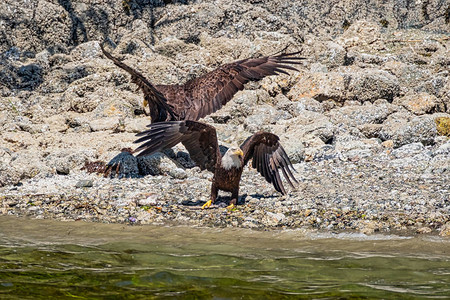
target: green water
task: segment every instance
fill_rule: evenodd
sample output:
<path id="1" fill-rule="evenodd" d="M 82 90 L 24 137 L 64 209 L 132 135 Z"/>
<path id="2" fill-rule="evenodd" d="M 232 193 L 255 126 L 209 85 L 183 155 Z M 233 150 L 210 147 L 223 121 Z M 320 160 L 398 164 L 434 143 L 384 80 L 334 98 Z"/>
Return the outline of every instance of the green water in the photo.
<path id="1" fill-rule="evenodd" d="M 0 216 L 0 299 L 162 299 L 171 297 L 193 299 L 320 299 L 324 298 L 359 299 L 398 299 L 437 298 L 448 299 L 450 295 L 450 240 L 434 237 L 367 236 L 356 234 L 311 233 L 302 231 L 266 232 L 237 229 L 209 229 L 178 227 L 170 227 L 113 225 L 78 222 L 60 222 Z"/>

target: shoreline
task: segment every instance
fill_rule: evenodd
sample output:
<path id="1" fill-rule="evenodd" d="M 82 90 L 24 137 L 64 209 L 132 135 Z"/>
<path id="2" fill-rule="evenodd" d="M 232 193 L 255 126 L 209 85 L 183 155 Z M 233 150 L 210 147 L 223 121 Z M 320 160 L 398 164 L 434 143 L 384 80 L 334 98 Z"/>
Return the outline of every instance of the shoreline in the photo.
<path id="1" fill-rule="evenodd" d="M 286 243 L 291 243 L 295 244 L 302 241 L 312 241 L 333 239 L 340 240 L 370 242 L 421 240 L 437 243 L 444 242 L 450 242 L 449 238 L 428 234 L 415 234 L 379 233 L 368 235 L 358 232 L 350 232 L 346 231 L 338 232 L 300 228 L 289 229 L 258 230 L 247 228 L 224 228 L 196 227 L 180 225 L 172 226 L 147 225 L 140 226 L 117 224 L 65 221 L 60 221 L 52 219 L 37 219 L 24 216 L 23 217 L 0 215 L 0 225 L 4 228 L 3 235 L 20 240 L 25 237 L 31 241 L 43 241 L 50 243 L 86 242 L 92 244 L 132 240 L 139 236 L 144 244 L 156 239 L 163 241 L 176 241 L 178 236 L 182 236 L 189 240 L 195 240 L 194 236 L 198 237 L 200 243 L 209 241 L 208 236 L 219 238 L 218 233 L 223 234 L 223 238 L 230 242 L 241 242 L 243 238 L 251 238 L 273 242 L 274 239 L 280 240 Z M 430 247 L 429 251 L 439 250 L 435 247 Z M 393 244 L 389 244 L 389 250 L 392 250 Z M 27 223 L 20 222 L 27 219 Z M 345 244 L 340 245 L 345 249 Z M 262 241 L 261 245 L 266 244 Z"/>
<path id="2" fill-rule="evenodd" d="M 387 166 L 393 161 L 384 151 L 375 156 L 352 162 L 338 159 L 305 162 L 294 164 L 299 185 L 296 190 L 289 189 L 287 196 L 281 196 L 254 170 L 246 168 L 243 174 L 239 204 L 236 209 L 230 211 L 222 206 L 231 199 L 227 193 L 220 193 L 219 203 L 213 208 L 202 210 L 201 206 L 209 196 L 210 174 L 206 171 L 200 172 L 198 168 L 185 169 L 187 176 L 181 179 L 168 175 L 148 176 L 137 178 L 110 179 L 80 171 L 71 174 L 29 179 L 19 186 L 1 188 L 1 214 L 67 221 L 82 220 L 92 222 L 130 224 L 174 225 L 217 228 L 232 227 L 261 230 L 308 229 L 335 232 L 358 232 L 366 234 L 425 234 L 450 236 L 450 220 L 448 201 L 449 189 L 445 187 L 446 177 L 432 171 L 423 171 L 420 160 L 409 161 L 410 165 L 399 169 Z M 76 187 L 84 180 L 91 187 Z"/>

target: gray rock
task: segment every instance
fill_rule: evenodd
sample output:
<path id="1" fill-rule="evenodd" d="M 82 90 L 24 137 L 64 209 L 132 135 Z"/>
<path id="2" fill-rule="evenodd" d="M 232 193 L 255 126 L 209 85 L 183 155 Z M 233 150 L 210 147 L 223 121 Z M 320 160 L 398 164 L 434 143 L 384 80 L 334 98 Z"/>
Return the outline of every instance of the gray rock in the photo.
<path id="1" fill-rule="evenodd" d="M 65 132 L 69 127 L 66 116 L 59 114 L 58 115 L 54 115 L 50 117 L 46 118 L 43 119 L 44 123 L 48 125 L 50 133 L 51 132 Z"/>
<path id="2" fill-rule="evenodd" d="M 430 160 L 424 173 L 424 177 L 428 178 L 432 178 L 437 175 L 443 178 L 449 178 L 450 174 L 450 156 L 448 155 L 436 155 Z"/>
<path id="3" fill-rule="evenodd" d="M 423 144 L 421 143 L 416 142 L 416 143 L 407 144 L 393 150 L 391 153 L 394 157 L 398 158 L 411 156 L 416 155 L 423 152 L 425 148 Z"/>
<path id="4" fill-rule="evenodd" d="M 118 129 L 119 127 L 123 128 L 122 132 L 124 130 L 125 126 L 123 120 L 118 117 L 108 117 L 110 118 L 106 118 L 96 119 L 89 122 L 89 125 L 92 131 L 101 131 Z"/>
<path id="5" fill-rule="evenodd" d="M 433 155 L 450 155 L 450 140 L 447 141 L 447 142 L 441 145 L 434 151 L 433 150 Z"/>
<path id="6" fill-rule="evenodd" d="M 445 94 L 450 92 L 447 85 L 449 81 L 448 79 L 449 75 L 449 71 L 443 71 L 437 74 L 431 74 L 429 80 L 423 81 L 423 77 L 419 84 L 419 86 L 415 89 L 419 92 L 424 92 L 436 96 L 441 99 L 443 103 L 449 103 L 442 98 L 445 98 Z"/>
<path id="7" fill-rule="evenodd" d="M 393 103 L 398 105 L 402 105 L 404 107 L 409 111 L 417 115 L 422 115 L 427 113 L 438 112 L 445 112 L 445 106 L 443 102 L 439 100 L 436 96 L 425 93 L 421 93 L 419 94 L 410 94 L 400 98 L 396 98 Z"/>
<path id="8" fill-rule="evenodd" d="M 304 160 L 307 154 L 307 148 L 311 148 L 322 147 L 325 143 L 329 143 L 333 139 L 335 127 L 329 120 L 329 119 L 318 113 L 309 111 L 305 111 L 302 115 L 285 121 L 279 122 L 279 125 L 274 126 L 271 128 L 273 133 L 278 135 L 284 148 L 294 164 Z"/>
<path id="9" fill-rule="evenodd" d="M 20 181 L 38 176 L 45 176 L 52 173 L 51 169 L 43 162 L 43 158 L 40 154 L 33 151 L 23 151 L 12 153 L 6 150 L 2 150 L 4 151 L 0 151 L 2 158 L 0 162 L 0 168 L 1 172 L 0 179 L 0 186 L 5 185 L 18 184 Z"/>
<path id="10" fill-rule="evenodd" d="M 383 126 L 382 124 L 363 124 L 356 127 L 360 130 L 360 132 L 367 138 L 377 138 Z"/>
<path id="11" fill-rule="evenodd" d="M 395 75 L 398 79 L 399 83 L 403 88 L 406 92 L 412 92 L 416 90 L 419 86 L 423 85 L 425 79 L 430 78 L 431 74 L 430 70 L 424 68 L 419 65 L 412 63 L 402 61 L 398 58 L 388 60 L 381 66 L 386 70 Z"/>
<path id="12" fill-rule="evenodd" d="M 349 126 L 356 127 L 361 125 L 374 124 L 379 124 L 383 123 L 390 114 L 396 110 L 395 106 L 388 103 L 379 103 L 373 104 L 366 101 L 365 105 L 360 105 L 356 106 L 354 105 L 335 108 L 331 110 L 327 114 L 330 118 L 331 122 L 335 124 L 345 124 Z"/>
<path id="13" fill-rule="evenodd" d="M 17 173 L 10 167 L 10 163 L 12 159 L 12 153 L 9 149 L 5 148 L 0 148 L 0 187 L 4 186 L 9 185 L 15 184 L 19 182 L 20 178 Z"/>
<path id="14" fill-rule="evenodd" d="M 284 136 L 281 138 L 281 143 L 283 147 L 288 155 L 290 159 L 293 164 L 298 163 L 304 160 L 305 158 L 305 148 L 301 140 L 294 138 L 289 138 L 288 136 Z"/>
<path id="15" fill-rule="evenodd" d="M 31 134 L 42 133 L 49 130 L 49 126 L 46 124 L 36 124 L 32 123 L 30 119 L 28 117 L 24 116 L 18 116 L 15 118 L 15 122 L 17 126 L 21 130 L 31 133 Z"/>
<path id="16" fill-rule="evenodd" d="M 344 65 L 346 61 L 347 52 L 343 46 L 337 43 L 333 42 L 325 42 L 322 46 L 323 48 L 319 50 L 318 57 L 318 61 L 330 68 L 332 68 Z"/>
<path id="17" fill-rule="evenodd" d="M 382 149 L 379 140 L 375 139 L 367 139 L 363 140 L 357 139 L 352 139 L 345 141 L 336 141 L 334 149 L 337 152 L 343 155 L 351 160 L 357 159 L 369 156 L 374 154 Z"/>
<path id="18" fill-rule="evenodd" d="M 319 72 L 310 73 L 302 76 L 288 93 L 290 99 L 295 101 L 304 97 L 310 97 L 320 101 L 324 101 L 330 99 L 340 102 L 344 102 L 348 100 L 356 100 L 360 102 L 370 101 L 374 101 L 381 98 L 391 100 L 400 93 L 400 87 L 397 78 L 386 71 L 373 68 L 362 69 L 357 67 L 339 67 L 336 71 L 327 73 Z"/>
<path id="19" fill-rule="evenodd" d="M 336 41 L 345 48 L 359 47 L 363 48 L 372 47 L 380 48 L 382 44 L 381 39 L 381 27 L 378 23 L 363 20 L 359 20 L 350 25 L 344 32 Z"/>
<path id="20" fill-rule="evenodd" d="M 331 140 L 334 135 L 335 127 L 331 121 L 326 117 L 321 114 L 314 112 L 309 111 L 305 111 L 305 113 L 301 115 L 283 122 L 279 122 L 286 127 L 284 130 L 285 131 L 284 135 L 292 137 L 296 139 L 301 140 L 306 136 L 317 137 L 325 143 Z"/>
<path id="21" fill-rule="evenodd" d="M 323 113 L 324 110 L 322 104 L 318 101 L 312 98 L 304 97 L 299 99 L 294 102 L 289 103 L 285 109 L 291 113 L 294 117 L 301 115 L 305 110 L 321 113 Z"/>
<path id="22" fill-rule="evenodd" d="M 444 104 L 446 108 L 446 112 L 450 114 L 450 81 L 447 76 L 446 84 L 445 85 L 439 92 L 438 97 L 443 100 L 442 101 Z"/>
<path id="23" fill-rule="evenodd" d="M 124 127 L 126 132 L 134 133 L 138 133 L 143 131 L 147 129 L 146 126 L 150 124 L 150 121 L 148 117 L 144 117 L 140 118 L 135 118 L 137 119 L 131 118 L 126 118 L 124 121 Z"/>
<path id="24" fill-rule="evenodd" d="M 432 116 L 426 115 L 414 117 L 411 114 L 403 112 L 398 112 L 389 116 L 383 124 L 383 128 L 379 131 L 379 137 L 383 140 L 393 140 L 394 144 L 394 147 L 399 147 L 403 145 L 412 143 L 419 142 L 425 145 L 432 144 L 437 133 L 436 125 Z"/>
<path id="25" fill-rule="evenodd" d="M 184 169 L 178 167 L 176 168 L 171 168 L 171 166 L 162 164 L 161 166 L 161 170 L 173 178 L 178 179 L 185 179 L 189 176 L 188 175 Z"/>
<path id="26" fill-rule="evenodd" d="M 381 98 L 390 100 L 399 95 L 400 91 L 398 80 L 395 76 L 386 71 L 377 69 L 368 68 L 360 70 L 356 69 L 353 73 L 348 74 L 350 78 L 348 85 L 347 99 L 355 99 L 361 102 L 368 101 L 374 101 Z"/>
<path id="27" fill-rule="evenodd" d="M 97 159 L 95 151 L 86 149 L 75 151 L 77 150 L 67 150 L 63 150 L 53 151 L 45 157 L 45 161 L 46 165 L 54 169 L 57 173 L 64 174 L 69 174 L 70 170 L 77 169 L 84 165 L 85 162 L 89 161 L 93 161 Z"/>
<path id="28" fill-rule="evenodd" d="M 154 194 L 152 194 L 145 198 L 141 199 L 138 200 L 138 204 L 141 206 L 153 206 L 157 205 L 158 197 L 158 195 Z"/>
<path id="29" fill-rule="evenodd" d="M 81 132 L 91 132 L 91 128 L 89 124 L 89 120 L 85 117 L 77 115 L 75 116 L 68 116 L 65 120 L 66 125 L 70 128 L 67 129 L 69 132 L 72 128 L 72 131 Z"/>
<path id="30" fill-rule="evenodd" d="M 260 105 L 254 109 L 253 114 L 245 119 L 244 123 L 244 127 L 247 131 L 254 132 L 258 131 L 265 125 L 278 123 L 281 120 L 286 120 L 292 118 L 292 116 L 289 112 L 281 110 L 277 110 L 277 109 L 271 106 L 267 105 Z"/>
<path id="31" fill-rule="evenodd" d="M 402 157 L 394 159 L 389 162 L 388 167 L 397 168 L 414 168 L 418 169 L 422 171 L 425 171 L 428 166 L 429 168 L 429 162 L 431 157 L 425 153 L 420 153 L 412 156 Z"/>
<path id="32" fill-rule="evenodd" d="M 70 173 L 70 169 L 66 166 L 57 166 L 56 169 L 56 173 L 60 175 L 68 175 Z"/>
<path id="33" fill-rule="evenodd" d="M 252 114 L 254 109 L 261 98 L 261 92 L 257 92 L 253 90 L 244 90 L 237 93 L 233 99 L 227 104 L 219 110 L 207 117 L 211 118 L 215 123 L 225 124 L 230 121 L 235 124 L 238 123 L 246 117 Z M 239 122 L 233 122 L 233 120 L 237 120 Z"/>
<path id="34" fill-rule="evenodd" d="M 0 127 L 2 127 L 6 124 L 12 119 L 9 112 L 5 110 L 6 111 L 0 111 Z"/>
<path id="35" fill-rule="evenodd" d="M 266 225 L 267 226 L 276 226 L 280 224 L 285 219 L 285 215 L 282 213 L 277 213 L 267 212 L 266 217 L 263 221 Z"/>
<path id="36" fill-rule="evenodd" d="M 92 187 L 93 185 L 93 181 L 91 180 L 82 180 L 78 181 L 75 185 L 76 189 L 77 188 Z"/>
<path id="37" fill-rule="evenodd" d="M 90 42 L 86 42 L 79 45 L 71 51 L 70 55 L 76 60 L 80 60 L 86 58 L 91 59 L 100 57 L 102 52 L 101 51 L 98 41 L 92 41 Z"/>
<path id="38" fill-rule="evenodd" d="M 287 95 L 292 101 L 297 101 L 302 98 L 312 98 L 321 102 L 330 99 L 336 101 L 344 101 L 347 99 L 346 94 L 346 83 L 348 80 L 348 74 L 343 74 L 336 72 L 322 73 L 324 72 L 316 72 L 312 73 L 307 73 L 302 76 L 292 88 Z"/>
<path id="39" fill-rule="evenodd" d="M 321 63 L 317 62 L 310 64 L 310 69 L 308 70 L 312 73 L 328 73 L 329 71 L 328 67 L 325 65 Z"/>
<path id="40" fill-rule="evenodd" d="M 99 104 L 101 100 L 98 96 L 93 93 L 95 89 L 92 78 L 87 78 L 84 85 L 79 81 L 72 85 L 68 87 L 64 94 L 64 101 L 70 103 L 71 109 L 76 112 L 80 113 L 84 113 L 93 111 Z"/>
<path id="41" fill-rule="evenodd" d="M 169 158 L 165 155 L 161 153 L 156 153 L 149 156 L 143 156 L 136 158 L 139 166 L 140 173 L 144 175 L 150 174 L 151 175 L 168 175 L 174 178 L 179 179 L 183 179 L 188 177 L 186 171 L 179 167 L 173 160 Z"/>
<path id="42" fill-rule="evenodd" d="M 343 2 L 336 3 L 331 10 L 326 2 L 313 3 L 305 2 L 288 3 L 278 0 L 274 1 L 248 2 L 239 1 L 231 5 L 221 1 L 214 3 L 204 2 L 182 5 L 153 6 L 152 11 L 158 21 L 154 25 L 148 17 L 135 21 L 134 14 L 145 10 L 145 4 L 135 4 L 128 15 L 122 10 L 118 10 L 115 2 L 107 1 L 100 7 L 91 7 L 87 1 L 80 0 L 71 5 L 69 12 L 62 6 L 46 1 L 41 1 L 36 4 L 18 4 L 12 0 L 7 0 L 2 3 L 1 9 L 5 14 L 5 19 L 20 19 L 24 25 L 18 28 L 8 23 L 4 24 L 1 29 L 11 33 L 0 50 L 2 52 L 8 50 L 8 45 L 16 45 L 22 47 L 28 43 L 27 49 L 36 49 L 41 52 L 50 41 L 62 48 L 86 42 L 88 38 L 100 40 L 104 32 L 110 32 L 113 40 L 125 35 L 150 43 L 155 36 L 159 39 L 175 35 L 178 39 L 195 42 L 201 32 L 208 32 L 210 35 L 255 38 L 262 36 L 268 39 L 272 34 L 274 41 L 282 34 L 293 33 L 298 37 L 310 32 L 315 35 L 335 35 L 341 33 L 344 20 L 352 21 L 357 14 L 359 20 L 371 20 L 375 22 L 357 21 L 346 30 L 350 41 L 343 44 L 347 47 L 358 45 L 371 45 L 376 41 L 380 31 L 378 23 L 382 15 L 387 28 L 420 28 L 425 26 L 430 31 L 445 31 L 445 2 L 436 1 L 426 5 L 425 10 L 422 3 L 399 3 L 392 1 L 384 3 L 369 3 L 361 1 L 351 3 Z M 72 34 L 73 24 L 76 24 L 77 34 Z M 152 23 L 155 30 L 149 34 L 148 29 Z M 32 35 L 32 31 L 27 28 L 34 28 L 39 34 Z M 322 17 L 328 17 L 329 22 L 323 24 Z M 302 7 L 308 14 L 303 14 L 297 7 Z M 122 23 L 133 25 L 128 27 L 121 27 Z M 63 18 L 51 18 L 51 16 L 67 16 Z M 117 20 L 113 24 L 106 21 L 112 19 Z M 188 9 L 193 11 L 189 14 L 185 14 Z M 25 39 L 27 33 L 31 38 Z"/>
<path id="43" fill-rule="evenodd" d="M 386 62 L 392 60 L 393 58 L 389 56 L 385 56 L 381 54 L 375 54 L 363 53 L 356 51 L 352 50 L 348 50 L 346 60 L 349 62 L 353 62 L 354 64 L 361 65 L 382 65 Z"/>

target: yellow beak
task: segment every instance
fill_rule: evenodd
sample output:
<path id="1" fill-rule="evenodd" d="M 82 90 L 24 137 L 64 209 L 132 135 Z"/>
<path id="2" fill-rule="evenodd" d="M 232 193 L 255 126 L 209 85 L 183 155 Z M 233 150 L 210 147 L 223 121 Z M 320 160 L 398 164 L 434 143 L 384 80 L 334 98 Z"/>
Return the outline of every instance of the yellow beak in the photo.
<path id="1" fill-rule="evenodd" d="M 238 149 L 232 154 L 237 155 L 243 157 L 244 155 L 243 151 L 240 149 Z"/>

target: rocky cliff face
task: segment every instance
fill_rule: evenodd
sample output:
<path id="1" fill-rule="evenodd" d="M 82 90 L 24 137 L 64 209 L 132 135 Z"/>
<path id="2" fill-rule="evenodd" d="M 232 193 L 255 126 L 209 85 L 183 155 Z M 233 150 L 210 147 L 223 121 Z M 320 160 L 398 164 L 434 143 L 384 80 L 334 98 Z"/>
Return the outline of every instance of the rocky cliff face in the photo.
<path id="1" fill-rule="evenodd" d="M 140 114 L 142 95 L 130 81 L 128 76 L 100 54 L 99 42 L 105 41 L 116 46 L 114 54 L 142 72 L 154 83 L 178 83 L 205 73 L 221 64 L 248 57 L 272 54 L 282 51 L 301 51 L 308 60 L 289 76 L 270 77 L 259 83 L 251 84 L 220 111 L 204 120 L 216 126 L 222 143 L 242 142 L 249 134 L 262 129 L 278 134 L 290 156 L 306 172 L 320 162 L 354 162 L 383 157 L 381 165 L 389 169 L 393 161 L 405 172 L 425 173 L 439 181 L 450 176 L 449 140 L 450 96 L 449 66 L 450 62 L 450 10 L 448 1 L 227 1 L 99 1 L 91 0 L 19 1 L 5 0 L 0 3 L 0 185 L 6 194 L 13 185 L 27 184 L 29 177 L 35 180 L 85 174 L 81 169 L 86 161 L 109 160 L 123 148 L 133 146 L 134 134 L 144 129 L 149 119 Z M 169 160 L 163 163 L 158 172 L 173 178 L 184 178 L 186 174 Z M 435 201 L 444 201 L 449 194 L 448 186 L 438 187 L 442 195 L 436 195 Z M 304 200 L 300 192 L 294 195 L 298 201 Z M 449 210 L 447 199 L 443 208 Z"/>
<path id="2" fill-rule="evenodd" d="M 67 53 L 75 46 L 93 40 L 102 40 L 107 36 L 117 42 L 127 36 L 132 36 L 149 46 L 153 46 L 166 37 L 175 37 L 189 43 L 198 43 L 200 33 L 205 33 L 214 37 L 225 37 L 235 39 L 244 37 L 253 40 L 278 33 L 287 35 L 297 41 L 303 41 L 309 34 L 323 38 L 335 38 L 343 33 L 351 24 L 361 20 L 373 22 L 388 30 L 418 29 L 444 33 L 448 31 L 449 18 L 449 6 L 446 0 L 406 1 L 284 1 L 280 0 L 268 1 L 201 1 L 111 0 L 107 1 L 79 0 L 52 0 L 21 1 L 5 0 L 0 4 L 1 14 L 0 32 L 3 40 L 0 52 L 5 52 L 14 47 L 21 53 L 32 56 L 44 50 Z"/>

